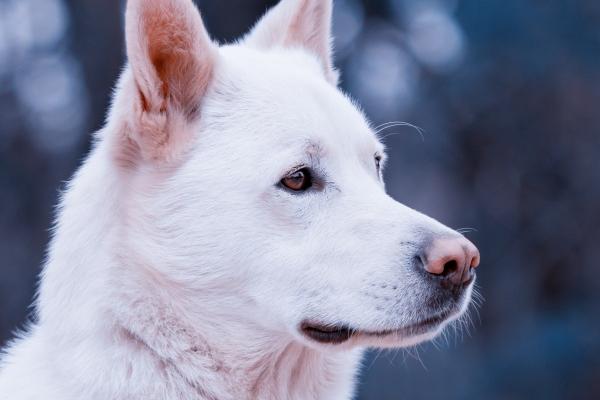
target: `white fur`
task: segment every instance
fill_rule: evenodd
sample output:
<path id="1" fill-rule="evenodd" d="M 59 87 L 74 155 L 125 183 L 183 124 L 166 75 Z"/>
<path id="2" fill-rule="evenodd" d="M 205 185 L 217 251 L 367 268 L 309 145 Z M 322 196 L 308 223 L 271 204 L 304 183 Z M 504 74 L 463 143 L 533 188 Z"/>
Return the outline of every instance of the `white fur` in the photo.
<path id="1" fill-rule="evenodd" d="M 395 329 L 422 318 L 419 305 L 425 289 L 407 266 L 414 254 L 414 244 L 428 232 L 447 234 L 451 229 L 390 199 L 386 194 L 372 157 L 384 150 L 361 113 L 333 84 L 333 71 L 323 71 L 323 56 L 297 46 L 258 47 L 250 41 L 215 49 L 214 67 L 197 118 L 186 122 L 184 129 L 194 134 L 176 145 L 184 150 L 149 157 L 132 120 L 132 105 L 138 101 L 132 70 L 126 67 L 119 82 L 106 127 L 97 133 L 94 147 L 63 195 L 36 303 L 37 321 L 5 350 L 0 373 L 0 400 L 51 399 L 350 399 L 362 349 L 368 346 L 406 346 L 431 338 L 440 330 L 415 337 L 357 337 L 341 345 L 323 345 L 309 340 L 297 329 L 302 320 L 341 321 L 367 331 Z M 284 174 L 300 163 L 309 164 L 327 176 L 324 190 L 296 196 L 275 186 Z M 298 7 L 297 2 L 286 0 L 279 7 Z"/>

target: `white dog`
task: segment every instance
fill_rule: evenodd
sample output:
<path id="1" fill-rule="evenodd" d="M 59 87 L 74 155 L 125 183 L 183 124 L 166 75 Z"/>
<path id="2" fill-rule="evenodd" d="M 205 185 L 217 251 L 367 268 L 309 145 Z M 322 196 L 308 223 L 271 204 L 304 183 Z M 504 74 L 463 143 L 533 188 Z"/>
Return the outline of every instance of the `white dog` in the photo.
<path id="1" fill-rule="evenodd" d="M 211 42 L 192 0 L 129 0 L 126 13 L 126 41 L 129 64 L 121 76 L 106 127 L 97 134 L 94 148 L 69 185 L 62 201 L 36 303 L 37 319 L 4 353 L 0 375 L 0 399 L 78 399 L 351 399 L 355 373 L 364 347 L 406 347 L 433 337 L 467 308 L 479 255 L 476 248 L 460 234 L 392 200 L 385 192 L 380 173 L 385 160 L 384 149 L 363 115 L 336 86 L 337 76 L 331 57 L 331 0 L 285 0 L 268 12 L 248 35 L 235 44 L 220 47 Z"/>

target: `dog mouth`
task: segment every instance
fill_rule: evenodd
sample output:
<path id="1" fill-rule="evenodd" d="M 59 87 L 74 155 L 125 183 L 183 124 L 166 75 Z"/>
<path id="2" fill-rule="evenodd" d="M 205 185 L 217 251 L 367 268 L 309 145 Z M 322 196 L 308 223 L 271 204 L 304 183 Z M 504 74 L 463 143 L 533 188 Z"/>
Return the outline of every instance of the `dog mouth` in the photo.
<path id="1" fill-rule="evenodd" d="M 304 335 L 317 342 L 328 344 L 339 344 L 347 341 L 357 332 L 346 325 L 328 325 L 316 323 L 303 322 L 300 328 Z"/>
<path id="2" fill-rule="evenodd" d="M 397 328 L 380 330 L 367 330 L 355 328 L 345 324 L 329 324 L 306 321 L 301 324 L 300 329 L 303 334 L 312 340 L 322 344 L 340 344 L 348 341 L 353 338 L 358 338 L 362 337 L 367 338 L 393 336 L 400 338 L 407 338 L 423 334 L 429 332 L 438 327 L 451 316 L 451 312 L 447 311 L 424 319 L 418 322 Z"/>

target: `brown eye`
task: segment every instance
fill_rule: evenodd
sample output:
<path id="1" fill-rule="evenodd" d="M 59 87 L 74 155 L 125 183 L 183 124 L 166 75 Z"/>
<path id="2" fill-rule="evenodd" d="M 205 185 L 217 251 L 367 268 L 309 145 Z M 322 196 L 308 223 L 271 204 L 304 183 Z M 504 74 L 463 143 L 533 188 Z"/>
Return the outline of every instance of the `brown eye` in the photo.
<path id="1" fill-rule="evenodd" d="M 308 168 L 303 168 L 292 173 L 285 177 L 281 180 L 281 184 L 285 187 L 293 191 L 304 191 L 312 186 L 312 180 L 310 172 Z"/>

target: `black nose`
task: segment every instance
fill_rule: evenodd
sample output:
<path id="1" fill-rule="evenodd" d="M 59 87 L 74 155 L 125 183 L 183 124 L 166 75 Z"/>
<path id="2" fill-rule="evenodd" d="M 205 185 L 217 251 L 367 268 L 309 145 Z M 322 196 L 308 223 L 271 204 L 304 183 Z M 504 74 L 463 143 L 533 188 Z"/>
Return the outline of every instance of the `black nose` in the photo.
<path id="1" fill-rule="evenodd" d="M 462 236 L 444 237 L 434 239 L 419 256 L 420 262 L 425 271 L 431 276 L 433 276 L 445 286 L 460 286 L 470 282 L 474 276 L 474 269 L 479 265 L 480 257 L 478 249 L 468 240 Z"/>

